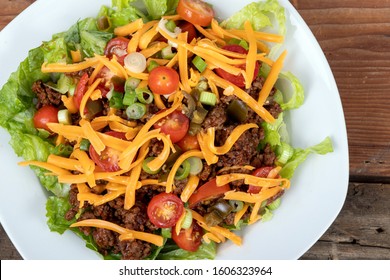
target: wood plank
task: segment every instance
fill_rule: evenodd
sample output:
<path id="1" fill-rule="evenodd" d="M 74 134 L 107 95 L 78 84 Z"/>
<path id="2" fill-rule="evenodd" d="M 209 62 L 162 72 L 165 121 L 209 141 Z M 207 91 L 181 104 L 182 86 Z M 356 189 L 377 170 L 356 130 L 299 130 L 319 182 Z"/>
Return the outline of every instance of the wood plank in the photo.
<path id="1" fill-rule="evenodd" d="M 5 232 L 3 228 L 0 223 L 0 249 L 1 247 L 0 254 L 0 259 L 3 260 L 21 260 L 22 258 L 18 252 L 15 248 Z"/>
<path id="2" fill-rule="evenodd" d="M 34 2 L 36 1 L 34 0 L 7 0 L 5 1 L 0 1 L 0 30 L 2 30 L 9 22 L 26 8 Z"/>
<path id="3" fill-rule="evenodd" d="M 313 247 L 300 258 L 302 259 L 390 259 L 390 184 L 372 184 L 350 183 L 347 198 L 340 214 L 333 224 Z"/>
<path id="4" fill-rule="evenodd" d="M 316 37 L 328 60 L 336 80 L 343 105 L 347 127 L 350 157 L 350 170 L 351 178 L 361 180 L 376 181 L 380 178 L 386 178 L 387 183 L 390 177 L 390 154 L 389 150 L 390 128 L 390 103 L 388 99 L 390 88 L 390 1 L 377 0 L 367 1 L 338 1 L 334 0 L 324 1 L 296 0 L 292 1 Z"/>

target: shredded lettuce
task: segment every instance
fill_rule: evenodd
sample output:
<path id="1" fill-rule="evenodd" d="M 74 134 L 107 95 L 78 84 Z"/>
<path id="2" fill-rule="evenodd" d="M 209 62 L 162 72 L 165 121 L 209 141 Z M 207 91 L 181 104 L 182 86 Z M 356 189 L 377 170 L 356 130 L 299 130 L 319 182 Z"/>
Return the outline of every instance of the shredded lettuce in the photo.
<path id="1" fill-rule="evenodd" d="M 196 252 L 192 252 L 181 249 L 175 244 L 172 242 L 169 243 L 167 242 L 160 252 L 156 259 L 165 260 L 187 260 L 210 259 L 214 259 L 216 255 L 216 246 L 215 242 L 206 243 L 202 243 L 198 250 Z"/>
<path id="2" fill-rule="evenodd" d="M 299 108 L 303 104 L 304 100 L 304 90 L 303 86 L 299 80 L 295 75 L 290 72 L 282 72 L 279 74 L 279 78 L 275 87 L 283 93 L 283 99 L 288 101 L 278 102 L 283 110 L 290 110 Z"/>

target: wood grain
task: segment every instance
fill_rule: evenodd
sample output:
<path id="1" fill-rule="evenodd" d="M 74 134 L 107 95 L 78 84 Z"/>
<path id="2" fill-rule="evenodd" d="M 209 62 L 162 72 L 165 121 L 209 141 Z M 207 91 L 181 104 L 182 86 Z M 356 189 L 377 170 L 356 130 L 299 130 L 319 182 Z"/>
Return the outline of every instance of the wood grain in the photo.
<path id="1" fill-rule="evenodd" d="M 314 246 L 300 258 L 303 259 L 390 259 L 390 185 L 386 184 L 369 184 L 351 183 L 349 187 L 347 198 L 340 214 L 333 224 Z"/>
<path id="2" fill-rule="evenodd" d="M 0 30 L 1 30 L 12 20 L 26 8 L 34 2 L 36 1 L 34 0 L 1 0 L 0 3 Z"/>
<path id="3" fill-rule="evenodd" d="M 367 1 L 342 1 L 330 0 L 326 1 L 296 0 L 295 5 L 319 42 L 329 62 L 337 83 L 344 109 L 347 126 L 350 157 L 350 168 L 351 180 L 368 181 L 389 180 L 390 160 L 390 103 L 388 99 L 390 91 L 390 1 L 377 0 Z"/>

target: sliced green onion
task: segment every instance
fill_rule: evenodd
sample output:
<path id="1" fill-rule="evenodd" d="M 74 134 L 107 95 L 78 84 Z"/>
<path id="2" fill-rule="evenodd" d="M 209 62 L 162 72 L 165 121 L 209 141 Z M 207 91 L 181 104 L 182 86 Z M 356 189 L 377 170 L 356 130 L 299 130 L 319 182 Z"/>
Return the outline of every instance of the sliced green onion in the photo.
<path id="1" fill-rule="evenodd" d="M 156 61 L 152 60 L 149 62 L 148 68 L 147 66 L 147 71 L 150 73 L 153 69 L 157 68 L 159 65 Z"/>
<path id="2" fill-rule="evenodd" d="M 166 29 L 167 29 L 171 32 L 175 32 L 175 28 L 177 27 L 174 21 L 172 20 L 168 20 L 166 24 L 165 25 Z"/>
<path id="3" fill-rule="evenodd" d="M 68 125 L 72 123 L 70 112 L 66 109 L 62 109 L 64 110 L 59 110 L 57 115 L 59 123 Z"/>
<path id="4" fill-rule="evenodd" d="M 217 99 L 216 95 L 214 93 L 206 91 L 202 91 L 204 92 L 201 92 L 199 102 L 205 105 L 215 106 Z"/>
<path id="5" fill-rule="evenodd" d="M 244 203 L 242 201 L 236 200 L 229 200 L 229 204 L 233 207 L 232 211 L 235 212 L 237 212 L 241 210 L 242 208 L 243 210 Z"/>
<path id="6" fill-rule="evenodd" d="M 145 115 L 146 111 L 146 106 L 143 104 L 138 102 L 131 105 L 126 109 L 126 113 L 129 119 L 139 119 L 143 117 Z"/>
<path id="7" fill-rule="evenodd" d="M 172 48 L 170 45 L 166 47 L 161 50 L 161 55 L 163 59 L 172 59 L 175 55 L 176 54 L 172 52 Z"/>
<path id="8" fill-rule="evenodd" d="M 281 203 L 281 198 L 277 198 L 277 199 L 273 201 L 273 202 L 268 205 L 267 206 L 268 209 L 271 210 L 276 210 L 278 207 L 279 209 L 279 207 Z"/>
<path id="9" fill-rule="evenodd" d="M 146 67 L 146 59 L 144 55 L 138 52 L 134 52 L 127 55 L 124 60 L 124 64 L 125 68 L 134 73 L 141 73 L 145 71 Z"/>
<path id="10" fill-rule="evenodd" d="M 140 79 L 134 78 L 135 77 L 130 77 L 126 80 L 125 85 L 125 92 L 131 91 L 136 89 L 138 86 L 140 82 Z"/>
<path id="11" fill-rule="evenodd" d="M 288 144 L 284 142 L 281 142 L 281 145 L 278 147 L 277 151 L 279 155 L 278 159 L 278 163 L 283 164 L 287 163 L 287 162 L 292 156 L 294 152 L 294 149 Z"/>
<path id="12" fill-rule="evenodd" d="M 191 157 L 187 159 L 190 165 L 190 169 L 189 173 L 192 175 L 196 175 L 200 173 L 203 169 L 203 164 L 201 159 L 197 157 Z"/>
<path id="13" fill-rule="evenodd" d="M 198 84 L 196 86 L 196 90 L 197 88 L 200 92 L 205 91 L 209 88 L 208 82 L 204 80 L 200 80 Z"/>
<path id="14" fill-rule="evenodd" d="M 195 56 L 195 57 L 192 61 L 193 65 L 197 68 L 200 73 L 201 73 L 206 69 L 207 65 L 207 63 L 199 56 Z"/>
<path id="15" fill-rule="evenodd" d="M 149 89 L 145 88 L 137 88 L 135 91 L 135 93 L 137 97 L 138 101 L 144 104 L 150 104 L 153 102 L 154 98 L 154 97 L 152 93 Z"/>
<path id="16" fill-rule="evenodd" d="M 110 99 L 110 107 L 117 109 L 122 109 L 123 107 L 123 94 L 121 92 L 113 91 L 112 90 L 112 94 Z"/>
<path id="17" fill-rule="evenodd" d="M 123 101 L 123 105 L 129 106 L 135 103 L 136 101 L 137 103 L 137 96 L 135 92 L 136 91 L 128 91 L 124 94 Z"/>
<path id="18" fill-rule="evenodd" d="M 149 157 L 145 159 L 142 164 L 142 168 L 144 171 L 145 172 L 152 175 L 158 174 L 161 170 L 161 169 L 156 170 L 154 171 L 152 170 L 147 166 L 149 162 L 153 161 L 156 158 L 154 157 Z"/>
<path id="19" fill-rule="evenodd" d="M 185 160 L 181 165 L 177 171 L 175 175 L 175 179 L 179 180 L 183 180 L 183 179 L 187 178 L 190 172 L 190 168 L 191 168 L 190 164 L 188 160 Z"/>
<path id="20" fill-rule="evenodd" d="M 181 225 L 181 228 L 186 229 L 190 228 L 191 225 L 193 220 L 192 211 L 189 209 L 187 208 L 185 209 L 186 213 Z"/>
<path id="21" fill-rule="evenodd" d="M 80 147 L 79 145 L 80 150 L 85 151 L 89 151 L 90 143 L 91 142 L 87 139 L 83 138 L 80 142 Z"/>
<path id="22" fill-rule="evenodd" d="M 103 105 L 101 100 L 88 100 L 86 104 L 86 107 L 89 117 L 92 117 L 99 113 L 103 111 Z"/>

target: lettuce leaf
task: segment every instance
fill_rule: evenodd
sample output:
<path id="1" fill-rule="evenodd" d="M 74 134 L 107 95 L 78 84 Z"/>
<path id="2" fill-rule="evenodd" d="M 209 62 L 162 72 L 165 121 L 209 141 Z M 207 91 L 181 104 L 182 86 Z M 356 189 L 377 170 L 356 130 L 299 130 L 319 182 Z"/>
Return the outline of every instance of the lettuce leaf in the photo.
<path id="1" fill-rule="evenodd" d="M 285 35 L 286 31 L 286 27 L 285 24 L 286 20 L 285 16 L 284 9 L 278 2 L 277 0 L 269 0 L 265 1 L 254 2 L 249 4 L 236 13 L 226 20 L 222 22 L 222 26 L 228 29 L 244 29 L 244 24 L 246 20 L 249 20 L 255 30 L 262 30 L 266 28 L 274 26 L 278 23 L 277 32 L 281 35 Z"/>
<path id="2" fill-rule="evenodd" d="M 153 19 L 158 19 L 165 15 L 173 14 L 175 12 L 178 2 L 178 0 L 145 0 L 143 1 L 145 5 L 150 18 Z"/>
<path id="3" fill-rule="evenodd" d="M 160 252 L 156 259 L 163 260 L 189 260 L 210 259 L 214 259 L 216 255 L 216 246 L 215 242 L 206 243 L 202 243 L 198 250 L 196 252 L 192 252 L 181 249 L 173 242 L 167 242 Z"/>
<path id="4" fill-rule="evenodd" d="M 333 146 L 330 137 L 326 137 L 323 141 L 316 145 L 309 147 L 305 149 L 297 148 L 294 149 L 294 152 L 292 156 L 288 161 L 282 168 L 279 174 L 284 178 L 288 178 L 288 179 L 292 178 L 293 175 L 297 167 L 306 160 L 306 159 L 310 154 L 314 153 L 322 155 L 332 152 L 333 152 Z"/>
<path id="5" fill-rule="evenodd" d="M 47 223 L 51 231 L 56 232 L 63 234 L 75 220 L 69 221 L 65 219 L 65 215 L 70 208 L 71 207 L 69 203 L 67 198 L 61 198 L 53 196 L 48 198 L 46 205 L 46 211 Z"/>

